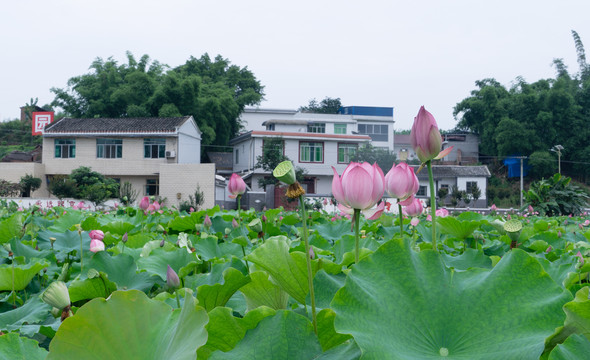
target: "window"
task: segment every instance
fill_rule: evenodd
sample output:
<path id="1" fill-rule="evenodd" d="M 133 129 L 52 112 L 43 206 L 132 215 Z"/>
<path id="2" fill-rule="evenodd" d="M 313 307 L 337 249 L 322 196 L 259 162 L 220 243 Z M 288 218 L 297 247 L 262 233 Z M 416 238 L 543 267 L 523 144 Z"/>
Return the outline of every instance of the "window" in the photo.
<path id="1" fill-rule="evenodd" d="M 144 139 L 144 158 L 165 158 L 166 139 L 162 138 L 154 138 L 152 139 Z"/>
<path id="2" fill-rule="evenodd" d="M 323 142 L 300 142 L 300 151 L 299 162 L 316 162 L 323 163 Z"/>
<path id="3" fill-rule="evenodd" d="M 274 131 L 275 129 L 275 124 L 273 123 L 269 124 L 266 125 L 266 130 L 269 131 Z"/>
<path id="4" fill-rule="evenodd" d="M 358 133 L 360 134 L 369 135 L 373 141 L 388 141 L 388 125 L 370 124 L 358 124 Z"/>
<path id="5" fill-rule="evenodd" d="M 307 127 L 307 132 L 314 133 L 325 133 L 325 123 L 309 123 Z"/>
<path id="6" fill-rule="evenodd" d="M 416 196 L 427 196 L 427 187 L 425 186 L 419 186 L 419 188 L 416 194 Z"/>
<path id="7" fill-rule="evenodd" d="M 157 179 L 147 179 L 146 182 L 145 195 L 150 196 L 155 196 L 159 195 L 159 180 Z"/>
<path id="8" fill-rule="evenodd" d="M 55 139 L 55 158 L 75 158 L 75 139 Z"/>
<path id="9" fill-rule="evenodd" d="M 97 147 L 97 158 L 122 158 L 122 139 L 96 139 Z"/>
<path id="10" fill-rule="evenodd" d="M 479 187 L 478 186 L 476 181 L 467 181 L 466 184 L 466 192 L 471 194 L 475 188 Z"/>
<path id="11" fill-rule="evenodd" d="M 334 124 L 334 133 L 337 134 L 346 134 L 346 124 Z"/>
<path id="12" fill-rule="evenodd" d="M 239 164 L 239 149 L 236 149 L 235 154 L 235 163 L 238 164 Z"/>
<path id="13" fill-rule="evenodd" d="M 356 153 L 357 149 L 357 144 L 343 143 L 339 143 L 338 146 L 338 163 L 349 163 L 353 160 L 352 159 Z"/>

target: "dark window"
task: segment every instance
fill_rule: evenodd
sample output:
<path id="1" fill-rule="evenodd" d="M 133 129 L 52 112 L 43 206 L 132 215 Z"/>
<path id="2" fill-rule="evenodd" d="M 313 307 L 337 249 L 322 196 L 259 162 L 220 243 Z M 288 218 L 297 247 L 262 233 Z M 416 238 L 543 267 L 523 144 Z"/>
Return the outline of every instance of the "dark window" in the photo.
<path id="1" fill-rule="evenodd" d="M 150 196 L 155 196 L 159 195 L 159 180 L 157 179 L 147 179 L 146 182 L 146 188 L 145 195 Z"/>
<path id="2" fill-rule="evenodd" d="M 315 194 L 315 186 L 316 178 L 312 177 L 308 178 L 306 176 L 301 184 L 307 194 Z"/>
<path id="3" fill-rule="evenodd" d="M 97 139 L 97 158 L 122 158 L 122 139 Z"/>
<path id="4" fill-rule="evenodd" d="M 427 196 L 427 187 L 425 186 L 419 186 L 419 188 L 416 194 L 416 196 Z"/>
<path id="5" fill-rule="evenodd" d="M 314 133 L 325 133 L 325 123 L 309 123 L 307 127 L 307 132 Z"/>
<path id="6" fill-rule="evenodd" d="M 477 186 L 477 182 L 475 181 L 467 181 L 466 184 L 466 192 L 468 193 L 472 193 L 474 188 L 478 187 Z"/>
<path id="7" fill-rule="evenodd" d="M 75 143 L 75 139 L 55 139 L 55 158 L 75 158 L 75 150 L 76 146 Z"/>
<path id="8" fill-rule="evenodd" d="M 151 139 L 144 139 L 144 158 L 165 158 L 166 139 L 162 138 L 153 138 Z"/>
<path id="9" fill-rule="evenodd" d="M 358 133 L 361 134 L 370 136 L 373 141 L 388 141 L 388 125 L 374 124 L 358 124 Z"/>

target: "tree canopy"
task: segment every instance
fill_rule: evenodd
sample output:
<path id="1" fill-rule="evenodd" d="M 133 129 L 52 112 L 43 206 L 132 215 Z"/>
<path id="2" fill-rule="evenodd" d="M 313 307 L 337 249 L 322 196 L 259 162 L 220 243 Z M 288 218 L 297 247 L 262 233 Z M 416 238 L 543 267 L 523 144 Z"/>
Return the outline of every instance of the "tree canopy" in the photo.
<path id="1" fill-rule="evenodd" d="M 341 106 L 342 106 L 340 98 L 335 98 L 325 97 L 322 101 L 318 102 L 315 98 L 310 100 L 308 106 L 301 106 L 298 110 L 302 112 L 310 113 L 333 114 L 337 114 Z"/>
<path id="2" fill-rule="evenodd" d="M 530 84 L 519 76 L 510 88 L 506 88 L 493 78 L 476 81 L 477 89 L 471 92 L 471 96 L 458 103 L 454 109 L 454 116 L 458 120 L 457 129 L 475 131 L 480 137 L 480 154 L 491 156 L 503 156 L 519 154 L 527 156 L 539 151 L 547 151 L 553 146 L 558 144 L 564 146 L 563 161 L 583 161 L 590 162 L 590 146 L 587 141 L 590 137 L 590 128 L 586 123 L 590 116 L 590 66 L 586 63 L 583 46 L 577 33 L 572 31 L 578 55 L 579 72 L 571 75 L 561 59 L 555 59 L 556 77 L 551 79 L 542 79 Z M 590 166 L 566 166 L 567 170 L 579 172 L 576 175 L 590 175 Z M 557 172 L 556 158 L 554 172 Z"/>
<path id="3" fill-rule="evenodd" d="M 264 88 L 248 68 L 230 64 L 229 60 L 217 55 L 213 61 L 206 53 L 199 58 L 191 57 L 184 64 L 172 69 L 156 60 L 152 61 L 148 55 L 143 55 L 138 61 L 131 53 L 127 51 L 127 63 L 120 64 L 110 56 L 106 61 L 99 57 L 91 64 L 89 73 L 70 78 L 65 89 L 54 88 L 50 89 L 56 96 L 51 105 L 63 109 L 65 116 L 85 118 L 102 117 L 114 118 L 125 117 L 168 117 L 192 115 L 203 133 L 203 144 L 227 145 L 230 139 L 238 134 L 240 128 L 239 117 L 245 106 L 259 104 L 264 95 Z"/>

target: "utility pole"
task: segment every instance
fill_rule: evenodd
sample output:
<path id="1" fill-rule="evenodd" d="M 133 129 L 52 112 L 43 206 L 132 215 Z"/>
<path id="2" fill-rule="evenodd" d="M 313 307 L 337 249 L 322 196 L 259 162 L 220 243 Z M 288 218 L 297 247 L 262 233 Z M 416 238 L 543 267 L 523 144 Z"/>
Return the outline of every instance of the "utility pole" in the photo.
<path id="1" fill-rule="evenodd" d="M 561 151 L 565 148 L 561 145 L 555 145 L 554 147 L 550 149 L 552 151 L 557 153 L 558 157 L 558 172 L 561 176 L 561 160 L 560 162 L 561 155 Z"/>
<path id="2" fill-rule="evenodd" d="M 517 158 L 521 159 L 520 160 L 520 206 L 522 209 L 523 203 L 523 160 L 527 158 L 526 156 L 521 156 Z"/>

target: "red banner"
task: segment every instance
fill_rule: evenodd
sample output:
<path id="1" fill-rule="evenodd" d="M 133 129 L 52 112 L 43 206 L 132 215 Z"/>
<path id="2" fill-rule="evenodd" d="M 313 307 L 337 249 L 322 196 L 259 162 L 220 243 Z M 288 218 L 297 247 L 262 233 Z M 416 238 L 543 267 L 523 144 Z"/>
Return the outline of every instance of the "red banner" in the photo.
<path id="1" fill-rule="evenodd" d="M 53 122 L 54 118 L 54 112 L 32 112 L 32 135 L 42 135 L 45 127 L 46 126 Z"/>

